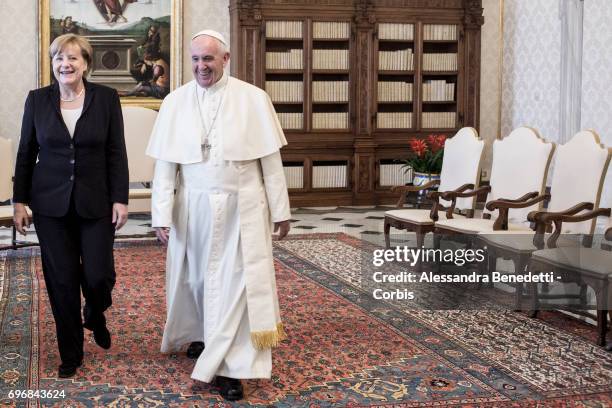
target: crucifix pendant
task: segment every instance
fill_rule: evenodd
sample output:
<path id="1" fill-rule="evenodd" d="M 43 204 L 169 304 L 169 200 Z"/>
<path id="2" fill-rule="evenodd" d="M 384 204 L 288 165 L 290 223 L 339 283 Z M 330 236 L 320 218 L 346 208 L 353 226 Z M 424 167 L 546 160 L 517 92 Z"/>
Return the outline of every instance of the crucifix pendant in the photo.
<path id="1" fill-rule="evenodd" d="M 203 159 L 206 160 L 208 159 L 208 155 L 212 147 L 212 145 L 208 143 L 208 139 L 204 140 L 202 144 L 201 144 Z"/>

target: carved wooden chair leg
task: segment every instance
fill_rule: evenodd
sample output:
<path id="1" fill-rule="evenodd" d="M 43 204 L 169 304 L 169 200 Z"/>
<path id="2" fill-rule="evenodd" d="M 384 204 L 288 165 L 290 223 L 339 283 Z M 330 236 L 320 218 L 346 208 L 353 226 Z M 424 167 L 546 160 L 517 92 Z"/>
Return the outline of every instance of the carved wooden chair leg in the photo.
<path id="1" fill-rule="evenodd" d="M 612 351 L 612 342 L 610 342 L 606 344 L 606 350 L 608 351 Z M 612 322 L 612 310 L 608 310 L 607 312 Z M 609 303 L 607 307 L 610 307 Z"/>
<path id="2" fill-rule="evenodd" d="M 533 283 L 529 283 L 527 289 L 529 297 L 529 304 L 530 306 L 527 312 L 528 317 L 533 318 L 537 318 L 538 308 L 538 288 L 537 284 Z"/>
<path id="3" fill-rule="evenodd" d="M 440 249 L 442 234 L 434 232 L 433 235 L 433 248 L 436 249 Z M 441 270 L 441 261 L 437 261 L 439 262 L 435 262 L 434 267 L 432 268 L 434 273 L 439 274 Z"/>
<path id="4" fill-rule="evenodd" d="M 607 311 L 603 310 L 597 310 L 597 317 L 598 339 L 598 343 L 596 343 L 600 346 L 606 346 L 607 319 Z"/>
<path id="5" fill-rule="evenodd" d="M 521 310 L 523 294 L 523 284 L 518 282 L 515 286 L 515 306 L 514 310 L 515 312 L 519 312 Z"/>
<path id="6" fill-rule="evenodd" d="M 528 266 L 529 257 L 520 255 L 517 260 L 516 257 L 514 261 L 515 267 L 515 273 L 524 274 Z M 515 311 L 517 312 L 521 310 L 522 303 L 523 297 L 523 291 L 524 285 L 521 283 L 517 283 L 515 286 Z"/>
<path id="7" fill-rule="evenodd" d="M 416 248 L 419 249 L 423 247 L 424 245 L 425 233 L 419 229 L 417 228 L 415 232 L 416 236 Z M 420 274 L 423 270 L 423 263 L 420 258 L 418 258 L 416 263 L 415 268 L 416 273 Z"/>
<path id="8" fill-rule="evenodd" d="M 481 276 L 490 275 L 490 271 L 488 269 L 488 258 L 491 256 L 489 252 L 487 255 L 487 262 L 482 262 L 478 263 L 478 272 Z M 480 280 L 477 285 L 478 290 L 482 289 L 483 284 Z"/>
<path id="9" fill-rule="evenodd" d="M 424 242 L 425 234 L 421 231 L 417 230 L 416 233 L 416 246 L 418 250 L 424 246 Z"/>
<path id="10" fill-rule="evenodd" d="M 384 224 L 384 234 L 385 244 L 386 248 L 390 248 L 390 230 L 391 226 L 389 221 L 385 219 Z"/>
<path id="11" fill-rule="evenodd" d="M 492 287 L 494 286 L 492 280 L 492 272 L 494 272 L 497 266 L 497 258 L 498 256 L 496 251 L 490 251 L 489 254 L 487 261 L 487 273 L 490 279 L 488 284 L 487 285 L 488 287 Z"/>
<path id="12" fill-rule="evenodd" d="M 597 317 L 598 339 L 598 346 L 606 346 L 607 320 L 608 311 L 606 310 L 607 296 L 607 287 L 608 283 L 607 280 L 600 284 L 600 289 L 596 291 Z"/>
<path id="13" fill-rule="evenodd" d="M 584 284 L 580 284 L 580 295 L 579 293 L 580 305 L 584 308 L 587 304 L 587 300 L 588 286 Z"/>
<path id="14" fill-rule="evenodd" d="M 11 245 L 11 249 L 16 250 L 17 248 L 17 233 L 15 225 L 13 225 L 12 228 L 12 234 Z"/>

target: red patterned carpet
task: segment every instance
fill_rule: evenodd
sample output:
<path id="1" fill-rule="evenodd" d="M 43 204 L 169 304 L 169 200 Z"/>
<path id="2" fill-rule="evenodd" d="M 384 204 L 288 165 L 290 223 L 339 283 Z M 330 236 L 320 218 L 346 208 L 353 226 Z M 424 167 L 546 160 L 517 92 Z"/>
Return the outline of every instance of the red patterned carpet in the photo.
<path id="1" fill-rule="evenodd" d="M 117 279 L 113 305 L 108 314 L 109 328 L 113 336 L 113 347 L 108 352 L 98 348 L 90 337 L 86 342 L 84 365 L 73 380 L 60 380 L 55 377 L 59 360 L 55 340 L 54 325 L 44 287 L 39 258 L 30 254 L 33 249 L 0 255 L 0 360 L 0 405 L 35 406 L 247 406 L 270 407 L 390 406 L 395 407 L 455 405 L 477 406 L 612 406 L 612 357 L 587 341 L 542 322 L 525 328 L 529 319 L 513 313 L 506 314 L 512 323 L 532 331 L 532 336 L 557 336 L 562 339 L 570 339 L 573 346 L 547 341 L 548 350 L 504 356 L 504 351 L 512 351 L 504 335 L 498 342 L 483 332 L 479 351 L 455 324 L 448 332 L 440 329 L 444 319 L 456 319 L 456 315 L 410 314 L 392 305 L 376 303 L 359 292 L 346 276 L 352 267 L 342 258 L 352 251 L 368 251 L 368 244 L 341 234 L 296 237 L 276 244 L 275 252 L 280 303 L 289 338 L 274 353 L 272 381 L 246 381 L 246 401 L 232 405 L 225 403 L 211 386 L 189 379 L 193 363 L 183 353 L 164 355 L 159 350 L 165 315 L 164 278 L 164 249 L 153 242 L 119 244 L 116 251 Z M 53 400 L 15 400 L 7 397 L 9 391 L 22 389 L 64 390 L 66 398 Z M 590 335 L 593 330 L 571 323 Z M 590 367 L 580 367 L 579 360 Z"/>

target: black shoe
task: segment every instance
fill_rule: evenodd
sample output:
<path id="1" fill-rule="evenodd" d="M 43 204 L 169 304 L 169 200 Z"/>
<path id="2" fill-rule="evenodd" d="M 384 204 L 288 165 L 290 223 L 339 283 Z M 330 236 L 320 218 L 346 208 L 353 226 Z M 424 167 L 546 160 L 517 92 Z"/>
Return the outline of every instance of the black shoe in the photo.
<path id="1" fill-rule="evenodd" d="M 75 364 L 67 364 L 63 363 L 59 365 L 58 372 L 58 377 L 61 378 L 69 378 L 75 375 L 76 373 L 77 368 L 81 366 L 82 365 L 82 361 Z"/>
<path id="2" fill-rule="evenodd" d="M 225 400 L 230 401 L 236 401 L 241 399 L 244 397 L 242 384 L 240 380 L 221 376 L 217 376 L 215 380 L 215 384 L 219 389 L 219 393 Z"/>
<path id="3" fill-rule="evenodd" d="M 188 348 L 186 352 L 187 357 L 191 359 L 196 359 L 200 356 L 203 351 L 206 345 L 202 342 L 192 342 Z"/>
<path id="4" fill-rule="evenodd" d="M 98 327 L 93 330 L 94 339 L 97 345 L 104 349 L 109 349 L 111 346 L 111 337 L 110 333 L 105 325 Z"/>

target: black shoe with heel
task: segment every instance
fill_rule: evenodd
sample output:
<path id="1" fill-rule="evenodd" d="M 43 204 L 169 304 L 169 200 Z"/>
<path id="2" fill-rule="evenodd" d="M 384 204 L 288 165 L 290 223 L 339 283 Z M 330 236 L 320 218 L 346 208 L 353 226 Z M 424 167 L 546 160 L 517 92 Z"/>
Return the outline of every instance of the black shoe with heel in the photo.
<path id="1" fill-rule="evenodd" d="M 106 326 L 106 320 L 104 314 L 102 313 L 95 314 L 88 304 L 86 303 L 83 309 L 84 322 L 83 327 L 92 331 L 93 331 L 94 339 L 97 345 L 104 349 L 109 349 L 111 346 L 111 336 L 109 331 Z"/>
<path id="2" fill-rule="evenodd" d="M 61 363 L 58 369 L 58 377 L 61 378 L 68 378 L 73 377 L 76 373 L 77 368 L 81 366 L 82 365 L 82 361 L 81 361 L 77 363 Z"/>
<path id="3" fill-rule="evenodd" d="M 110 349 L 111 345 L 111 337 L 110 333 L 105 325 L 95 328 L 93 331 L 94 339 L 97 345 L 104 349 Z"/>

